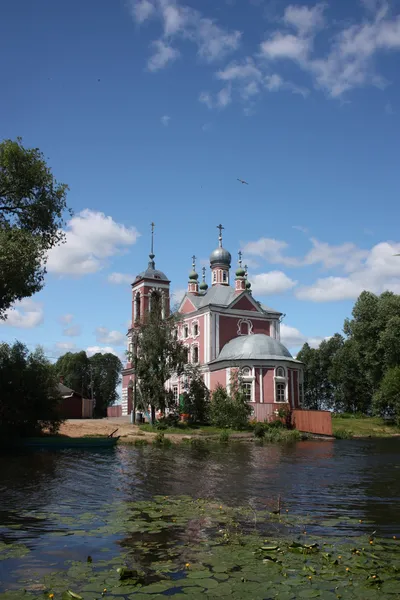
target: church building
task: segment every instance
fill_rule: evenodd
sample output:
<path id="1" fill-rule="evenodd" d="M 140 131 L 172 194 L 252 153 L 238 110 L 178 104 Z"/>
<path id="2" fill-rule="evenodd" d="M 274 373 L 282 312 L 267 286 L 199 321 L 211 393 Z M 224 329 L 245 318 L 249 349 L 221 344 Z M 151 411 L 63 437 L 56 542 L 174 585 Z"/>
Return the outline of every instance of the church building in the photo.
<path id="1" fill-rule="evenodd" d="M 238 263 L 234 279 L 231 286 L 231 254 L 222 245 L 223 226 L 219 225 L 219 245 L 210 255 L 211 282 L 209 286 L 206 280 L 206 267 L 202 268 L 202 279 L 200 283 L 194 255 L 187 290 L 178 308 L 181 317 L 178 329 L 178 337 L 188 349 L 188 361 L 199 365 L 207 387 L 211 392 L 220 384 L 229 390 L 232 372 L 239 369 L 254 418 L 263 421 L 273 416 L 280 407 L 287 404 L 292 408 L 299 408 L 302 402 L 303 388 L 303 364 L 294 359 L 289 351 L 280 341 L 280 324 L 282 313 L 262 304 L 253 297 L 250 283 L 247 278 L 247 267 L 242 265 L 242 253 L 238 252 Z M 136 326 L 151 307 L 152 300 L 160 302 L 163 316 L 168 316 L 170 309 L 170 282 L 167 276 L 155 267 L 152 235 L 152 245 L 147 269 L 138 275 L 132 285 L 132 325 L 128 332 L 128 347 L 132 351 L 132 336 Z M 128 362 L 123 372 L 122 414 L 129 415 L 132 409 L 133 364 Z M 184 375 L 167 381 L 167 389 L 171 390 L 176 401 L 185 389 L 186 379 Z"/>

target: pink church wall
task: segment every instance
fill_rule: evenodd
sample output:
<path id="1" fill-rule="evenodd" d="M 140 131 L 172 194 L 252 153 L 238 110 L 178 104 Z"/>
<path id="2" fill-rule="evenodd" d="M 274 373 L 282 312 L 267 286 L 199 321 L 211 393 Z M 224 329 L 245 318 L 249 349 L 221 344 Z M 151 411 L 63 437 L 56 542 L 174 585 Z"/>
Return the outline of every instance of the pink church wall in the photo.
<path id="1" fill-rule="evenodd" d="M 183 314 L 187 314 L 195 311 L 196 309 L 194 305 L 192 303 L 187 297 L 183 305 L 180 310 L 181 313 Z"/>
<path id="2" fill-rule="evenodd" d="M 132 377 L 131 375 L 123 375 L 122 380 L 122 387 L 125 388 L 127 387 L 129 382 Z"/>
<path id="3" fill-rule="evenodd" d="M 219 320 L 220 344 L 220 349 L 222 349 L 225 344 L 238 336 L 238 325 L 242 317 L 234 318 L 220 315 Z M 270 325 L 269 321 L 250 318 L 252 325 L 252 334 L 262 333 L 266 335 L 270 335 Z"/>
<path id="4" fill-rule="evenodd" d="M 210 388 L 212 392 L 218 385 L 223 385 L 221 386 L 226 387 L 227 383 L 227 377 L 225 368 L 220 370 L 216 371 L 210 373 Z"/>
<path id="5" fill-rule="evenodd" d="M 245 297 L 237 301 L 232 307 L 232 309 L 237 310 L 242 310 L 257 311 L 256 307 L 254 306 L 250 300 Z"/>
<path id="6" fill-rule="evenodd" d="M 274 369 L 273 368 L 269 369 L 263 369 L 263 399 L 264 403 L 274 403 Z"/>

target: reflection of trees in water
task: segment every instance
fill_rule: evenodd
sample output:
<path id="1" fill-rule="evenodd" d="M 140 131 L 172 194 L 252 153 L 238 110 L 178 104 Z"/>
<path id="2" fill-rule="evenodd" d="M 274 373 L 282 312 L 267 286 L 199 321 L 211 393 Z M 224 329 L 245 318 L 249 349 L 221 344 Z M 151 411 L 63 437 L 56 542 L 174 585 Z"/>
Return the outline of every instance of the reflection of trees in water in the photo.
<path id="1" fill-rule="evenodd" d="M 362 445 L 362 451 L 358 451 L 358 460 L 362 462 L 362 473 L 358 485 L 360 492 L 360 509 L 362 513 L 359 518 L 373 521 L 383 531 L 391 535 L 399 534 L 400 520 L 400 439 L 394 438 L 390 439 L 379 439 L 364 441 Z"/>

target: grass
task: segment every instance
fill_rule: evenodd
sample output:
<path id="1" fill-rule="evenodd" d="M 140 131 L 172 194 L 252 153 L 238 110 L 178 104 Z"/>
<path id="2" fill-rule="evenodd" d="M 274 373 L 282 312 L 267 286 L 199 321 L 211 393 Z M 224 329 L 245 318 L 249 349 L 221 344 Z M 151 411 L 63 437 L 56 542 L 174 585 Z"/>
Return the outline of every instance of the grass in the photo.
<path id="1" fill-rule="evenodd" d="M 400 435 L 400 428 L 395 425 L 390 423 L 379 417 L 371 417 L 348 415 L 334 415 L 332 421 L 334 436 L 339 439 L 348 439 L 352 437 L 391 437 L 395 435 Z"/>
<path id="2" fill-rule="evenodd" d="M 181 424 L 175 427 L 168 427 L 165 429 L 159 429 L 156 424 L 155 426 L 147 423 L 139 426 L 140 430 L 146 432 L 154 433 L 158 433 L 161 431 L 167 434 L 194 435 L 204 436 L 215 435 L 219 435 L 223 432 L 233 433 L 234 430 L 220 428 L 208 425 L 198 426 L 193 426 L 186 424 Z"/>

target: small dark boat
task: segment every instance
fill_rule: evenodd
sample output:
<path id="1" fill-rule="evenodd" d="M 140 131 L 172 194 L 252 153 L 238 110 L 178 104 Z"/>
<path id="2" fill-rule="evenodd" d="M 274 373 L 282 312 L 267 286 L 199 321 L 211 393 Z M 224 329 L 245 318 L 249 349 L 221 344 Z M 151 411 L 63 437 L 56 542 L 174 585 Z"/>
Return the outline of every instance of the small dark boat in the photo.
<path id="1" fill-rule="evenodd" d="M 62 436 L 45 436 L 33 438 L 28 438 L 19 440 L 18 445 L 27 448 L 52 448 L 57 449 L 84 448 L 110 448 L 115 446 L 119 440 L 119 436 L 113 437 L 118 430 L 116 428 L 108 437 L 102 436 L 72 437 Z"/>

